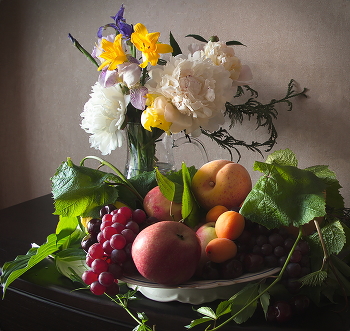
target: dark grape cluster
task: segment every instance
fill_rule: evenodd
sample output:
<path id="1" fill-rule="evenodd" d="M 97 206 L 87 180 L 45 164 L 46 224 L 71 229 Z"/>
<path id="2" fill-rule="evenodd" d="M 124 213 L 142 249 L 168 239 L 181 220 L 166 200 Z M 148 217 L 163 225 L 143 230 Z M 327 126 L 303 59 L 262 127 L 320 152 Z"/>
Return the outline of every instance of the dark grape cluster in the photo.
<path id="1" fill-rule="evenodd" d="M 82 276 L 83 281 L 89 286 L 92 293 L 99 295 L 106 293 L 110 295 L 115 295 L 119 293 L 118 279 L 125 275 L 135 273 L 136 269 L 131 256 L 131 247 L 134 240 L 140 229 L 140 225 L 147 221 L 147 217 L 145 213 L 142 209 L 137 209 L 133 210 L 125 206 L 117 208 L 113 205 L 106 205 L 100 211 L 101 219 L 91 219 L 87 225 L 88 236 L 82 240 L 82 248 L 87 252 L 86 259 L 86 263 L 90 269 L 84 272 Z"/>
<path id="2" fill-rule="evenodd" d="M 288 301 L 283 300 L 279 300 L 270 305 L 267 311 L 266 317 L 267 321 L 272 322 L 286 322 L 290 320 L 294 316 L 300 315 L 306 312 L 310 305 L 310 300 L 307 296 L 303 295 L 295 295 Z"/>
<path id="3" fill-rule="evenodd" d="M 284 227 L 270 230 L 261 225 L 247 221 L 245 229 L 242 234 L 237 240 L 238 252 L 238 258 L 243 262 L 243 268 L 245 272 L 256 272 L 268 267 L 281 267 L 285 264 L 287 257 L 291 250 L 296 240 L 296 236 L 292 234 Z M 300 240 L 297 244 L 289 262 L 286 267 L 282 282 L 292 294 L 297 293 L 300 287 L 299 278 L 310 273 L 309 244 L 304 240 Z"/>

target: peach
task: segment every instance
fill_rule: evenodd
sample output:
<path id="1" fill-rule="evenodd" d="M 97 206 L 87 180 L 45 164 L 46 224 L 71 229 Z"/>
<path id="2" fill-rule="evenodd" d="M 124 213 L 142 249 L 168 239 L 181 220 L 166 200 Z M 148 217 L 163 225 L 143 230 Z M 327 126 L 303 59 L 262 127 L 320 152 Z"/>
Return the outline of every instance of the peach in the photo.
<path id="1" fill-rule="evenodd" d="M 182 215 L 181 211 L 182 205 L 179 203 L 175 203 L 169 200 L 164 196 L 160 190 L 159 186 L 156 186 L 148 192 L 144 198 L 143 205 L 144 209 L 146 213 L 149 217 L 154 217 L 161 221 L 179 221 L 182 219 Z"/>
<path id="2" fill-rule="evenodd" d="M 235 211 L 226 211 L 219 216 L 215 224 L 215 229 L 217 237 L 222 238 L 226 238 L 232 240 L 237 239 L 242 233 L 244 229 L 245 225 L 245 218 L 239 213 Z"/>
<path id="3" fill-rule="evenodd" d="M 191 184 L 193 193 L 197 201 L 205 210 L 209 210 L 217 205 L 223 205 L 228 209 L 232 209 L 240 206 L 252 188 L 252 183 L 250 175 L 246 169 L 246 168 L 239 164 L 228 160 L 214 160 L 203 165 L 195 174 Z"/>
<path id="4" fill-rule="evenodd" d="M 216 238 L 214 239 L 213 239 L 207 244 L 206 249 L 206 254 L 210 261 L 217 263 L 221 263 L 235 257 L 237 253 L 237 245 L 232 240 L 225 238 Z"/>
<path id="5" fill-rule="evenodd" d="M 208 212 L 207 212 L 205 220 L 207 222 L 216 222 L 216 221 L 220 215 L 228 210 L 225 206 L 219 205 L 212 207 Z"/>

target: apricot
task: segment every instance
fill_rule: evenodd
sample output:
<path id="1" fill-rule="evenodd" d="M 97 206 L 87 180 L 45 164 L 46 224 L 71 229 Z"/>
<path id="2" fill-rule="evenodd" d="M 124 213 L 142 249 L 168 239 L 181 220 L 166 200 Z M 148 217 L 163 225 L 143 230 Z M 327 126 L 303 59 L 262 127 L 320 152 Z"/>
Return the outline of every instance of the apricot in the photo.
<path id="1" fill-rule="evenodd" d="M 221 263 L 235 257 L 237 253 L 237 245 L 232 240 L 225 238 L 215 238 L 210 241 L 209 242 L 206 247 L 206 254 L 210 261 L 217 263 Z"/>
<path id="2" fill-rule="evenodd" d="M 226 238 L 232 240 L 237 239 L 242 233 L 244 229 L 245 225 L 245 220 L 243 216 L 239 213 L 235 211 L 226 211 L 219 216 L 215 224 L 215 230 L 218 238 Z"/>
<path id="3" fill-rule="evenodd" d="M 220 215 L 228 210 L 225 206 L 219 205 L 212 207 L 208 212 L 207 212 L 205 220 L 207 222 L 216 222 L 216 221 Z"/>

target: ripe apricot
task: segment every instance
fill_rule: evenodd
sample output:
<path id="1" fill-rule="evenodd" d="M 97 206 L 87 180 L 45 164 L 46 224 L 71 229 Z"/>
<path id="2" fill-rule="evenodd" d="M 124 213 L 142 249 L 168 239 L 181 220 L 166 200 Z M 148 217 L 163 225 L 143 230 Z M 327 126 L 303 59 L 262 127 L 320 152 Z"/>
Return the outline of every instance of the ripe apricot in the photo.
<path id="1" fill-rule="evenodd" d="M 214 238 L 207 244 L 206 249 L 206 254 L 210 261 L 217 263 L 221 263 L 226 261 L 236 256 L 237 252 L 237 246 L 233 241 L 226 238 Z"/>
<path id="2" fill-rule="evenodd" d="M 215 229 L 216 233 L 219 238 L 226 238 L 232 240 L 237 239 L 242 233 L 244 229 L 245 225 L 245 220 L 243 216 L 239 213 L 235 211 L 226 211 L 219 216 L 215 224 Z"/>
<path id="3" fill-rule="evenodd" d="M 216 205 L 218 206 L 215 206 L 208 211 L 206 215 L 206 222 L 216 222 L 216 221 L 220 215 L 229 210 L 224 206 L 220 205 Z"/>

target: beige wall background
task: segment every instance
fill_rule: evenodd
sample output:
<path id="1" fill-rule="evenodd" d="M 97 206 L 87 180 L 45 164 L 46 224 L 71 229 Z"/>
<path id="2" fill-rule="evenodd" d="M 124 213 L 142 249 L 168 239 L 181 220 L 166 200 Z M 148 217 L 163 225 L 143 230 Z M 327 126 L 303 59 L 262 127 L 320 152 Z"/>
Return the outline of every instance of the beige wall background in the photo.
<path id="1" fill-rule="evenodd" d="M 327 164 L 335 172 L 343 188 L 341 192 L 345 199 L 346 206 L 350 207 L 350 81 L 349 77 L 350 61 L 350 1 L 346 0 L 186 0 L 156 0 L 150 1 L 124 0 L 125 16 L 130 24 L 141 22 L 151 31 L 160 31 L 162 42 L 168 42 L 168 32 L 172 32 L 184 51 L 192 40 L 183 36 L 192 33 L 208 37 L 218 35 L 221 40 L 239 40 L 248 47 L 236 47 L 236 54 L 252 69 L 254 76 L 254 88 L 260 92 L 260 101 L 267 103 L 270 99 L 284 97 L 288 81 L 293 78 L 303 87 L 309 88 L 309 99 L 295 99 L 292 113 L 281 108 L 276 126 L 279 134 L 278 143 L 274 149 L 290 148 L 296 153 L 302 168 L 319 164 Z M 1 0 L 0 5 L 0 84 L 1 157 L 0 166 L 0 208 L 5 207 L 50 193 L 50 178 L 60 164 L 69 156 L 77 164 L 86 155 L 101 155 L 89 147 L 88 136 L 80 127 L 80 114 L 89 96 L 90 89 L 97 79 L 96 69 L 70 43 L 67 36 L 70 32 L 86 49 L 91 50 L 95 42 L 97 28 L 111 21 L 110 17 L 119 10 L 122 0 Z M 261 135 L 266 135 L 264 130 L 254 131 L 254 125 L 246 123 L 234 129 L 235 137 L 241 139 L 257 139 Z M 254 160 L 264 160 L 259 154 L 241 149 L 242 156 L 241 163 L 248 168 L 254 181 L 261 175 L 252 170 Z M 182 151 L 177 159 L 200 166 L 201 158 L 194 152 Z M 123 170 L 126 152 L 123 148 L 106 158 Z M 205 141 L 211 159 L 229 157 L 219 151 L 215 145 Z"/>

